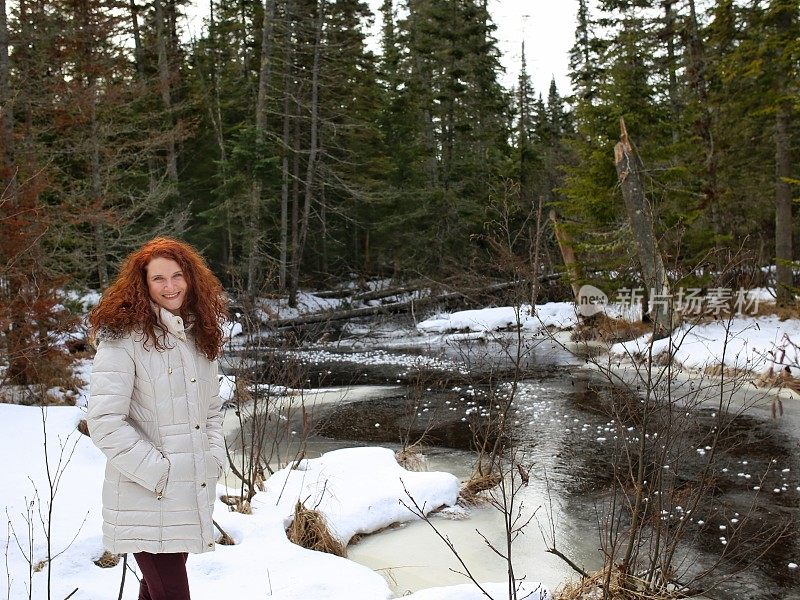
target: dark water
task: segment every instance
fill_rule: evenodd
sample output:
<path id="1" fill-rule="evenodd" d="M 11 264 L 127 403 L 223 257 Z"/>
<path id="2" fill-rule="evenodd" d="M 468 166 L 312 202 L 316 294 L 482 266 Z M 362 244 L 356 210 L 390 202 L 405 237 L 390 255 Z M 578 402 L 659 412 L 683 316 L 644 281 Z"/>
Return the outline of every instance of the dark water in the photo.
<path id="1" fill-rule="evenodd" d="M 514 397 L 508 416 L 513 446 L 522 450 L 532 478 L 545 478 L 564 500 L 565 519 L 585 525 L 588 535 L 597 535 L 598 517 L 611 502 L 615 463 L 619 462 L 621 448 L 627 447 L 638 465 L 638 431 L 642 426 L 641 400 L 635 392 L 606 383 L 596 374 L 581 368 L 583 361 L 547 343 L 518 346 L 512 338 L 499 344 L 468 342 L 426 350 L 386 351 L 400 358 L 421 354 L 448 361 L 459 368 L 375 364 L 303 359 L 303 371 L 308 387 L 362 384 L 391 384 L 399 386 L 397 395 L 338 404 L 327 409 L 316 424 L 316 433 L 323 437 L 367 443 L 409 443 L 417 441 L 439 449 L 474 450 L 477 432 L 491 436 L 484 424 L 495 419 L 515 380 Z M 644 447 L 649 478 L 661 477 L 664 485 L 658 514 L 669 531 L 683 530 L 676 556 L 683 557 L 679 571 L 685 578 L 719 563 L 714 574 L 702 583 L 717 582 L 707 597 L 762 600 L 800 599 L 800 569 L 789 569 L 789 563 L 800 563 L 800 469 L 798 432 L 790 430 L 785 423 L 742 414 L 721 419 L 713 409 L 704 408 L 657 415 L 645 429 L 650 432 Z M 259 374 L 270 379 L 287 370 L 274 367 L 278 355 L 263 354 Z M 667 450 L 657 438 L 657 431 L 672 432 Z M 712 457 L 707 449 L 717 430 L 722 430 Z M 690 515 L 687 503 L 701 490 L 701 498 Z M 656 473 L 662 461 L 670 468 Z"/>

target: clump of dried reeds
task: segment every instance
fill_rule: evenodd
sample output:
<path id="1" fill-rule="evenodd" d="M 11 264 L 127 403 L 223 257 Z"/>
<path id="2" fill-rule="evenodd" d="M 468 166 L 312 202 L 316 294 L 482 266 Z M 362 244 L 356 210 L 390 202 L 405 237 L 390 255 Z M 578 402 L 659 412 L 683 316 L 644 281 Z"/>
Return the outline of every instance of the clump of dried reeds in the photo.
<path id="1" fill-rule="evenodd" d="M 220 545 L 235 545 L 235 540 L 218 524 L 216 520 L 213 520 L 213 525 L 217 528 L 221 535 L 219 539 L 216 540 L 216 543 Z"/>
<path id="2" fill-rule="evenodd" d="M 411 445 L 395 453 L 395 458 L 400 466 L 409 471 L 421 472 L 429 470 L 426 457 L 419 451 L 417 445 Z"/>
<path id="3" fill-rule="evenodd" d="M 645 582 L 630 575 L 625 575 L 614 567 L 609 577 L 608 571 L 604 569 L 591 573 L 589 577 L 585 578 L 578 582 L 568 583 L 554 593 L 554 600 L 604 600 L 603 588 L 608 582 L 608 600 L 670 600 L 677 597 L 669 592 L 660 593 L 648 590 Z"/>
<path id="4" fill-rule="evenodd" d="M 237 495 L 223 495 L 219 497 L 222 502 L 229 506 L 231 511 L 238 512 L 244 514 L 252 514 L 252 508 L 249 501 L 241 496 Z"/>
<path id="5" fill-rule="evenodd" d="M 585 319 L 576 327 L 571 336 L 572 340 L 577 342 L 586 341 L 599 341 L 609 343 L 616 343 L 634 339 L 648 332 L 652 328 L 648 324 L 639 322 L 632 322 L 621 319 L 610 317 L 604 313 L 599 313 Z"/>
<path id="6" fill-rule="evenodd" d="M 498 473 L 486 473 L 486 474 L 475 472 L 470 479 L 462 483 L 459 494 L 459 503 L 466 505 L 475 505 L 484 502 L 485 498 L 481 496 L 481 492 L 491 489 L 499 485 L 502 479 Z"/>
<path id="7" fill-rule="evenodd" d="M 97 559 L 93 561 L 96 566 L 103 568 L 112 568 L 117 566 L 122 556 L 118 554 L 114 554 L 107 550 L 105 550 L 103 554 Z"/>
<path id="8" fill-rule="evenodd" d="M 321 512 L 306 508 L 299 500 L 295 505 L 293 521 L 287 530 L 288 539 L 298 545 L 308 549 L 332 554 L 342 557 L 346 556 L 346 547 L 332 535 Z"/>

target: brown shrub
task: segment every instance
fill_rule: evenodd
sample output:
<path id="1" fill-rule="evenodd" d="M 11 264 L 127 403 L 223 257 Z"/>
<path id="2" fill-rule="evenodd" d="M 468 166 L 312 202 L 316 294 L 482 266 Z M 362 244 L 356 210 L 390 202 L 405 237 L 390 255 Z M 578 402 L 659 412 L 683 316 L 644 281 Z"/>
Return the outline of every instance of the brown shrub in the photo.
<path id="1" fill-rule="evenodd" d="M 307 549 L 333 554 L 342 557 L 346 557 L 346 547 L 331 534 L 324 517 L 319 511 L 306 508 L 299 500 L 295 506 L 293 521 L 287 530 L 287 535 L 290 541 Z"/>

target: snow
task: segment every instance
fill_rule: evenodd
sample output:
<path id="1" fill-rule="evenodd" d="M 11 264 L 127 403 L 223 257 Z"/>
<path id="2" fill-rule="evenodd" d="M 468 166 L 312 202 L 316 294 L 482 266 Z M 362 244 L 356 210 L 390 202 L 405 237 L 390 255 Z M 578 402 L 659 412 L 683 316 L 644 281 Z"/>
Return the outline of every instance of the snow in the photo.
<path id="1" fill-rule="evenodd" d="M 243 329 L 242 324 L 238 322 L 226 322 L 222 324 L 223 335 L 224 339 L 229 340 L 233 338 L 242 333 Z"/>
<path id="2" fill-rule="evenodd" d="M 474 584 L 464 584 L 460 585 L 425 589 L 404 597 L 405 600 L 484 600 L 486 597 L 480 589 Z M 547 600 L 549 596 L 548 591 L 539 584 L 523 582 L 517 585 L 517 599 L 522 600 Z M 508 593 L 508 583 L 503 583 L 480 584 L 492 598 L 506 598 Z"/>
<path id="3" fill-rule="evenodd" d="M 800 320 L 794 319 L 781 320 L 775 316 L 741 317 L 694 325 L 686 324 L 677 329 L 670 338 L 666 338 L 653 342 L 653 356 L 666 353 L 672 343 L 674 360 L 685 368 L 701 370 L 708 366 L 723 366 L 745 370 L 760 374 L 781 370 L 784 364 L 800 366 L 800 352 L 791 342 L 800 343 Z M 611 356 L 630 357 L 644 356 L 648 351 L 650 336 L 646 335 L 630 341 L 613 345 L 610 349 Z M 797 375 L 800 369 L 792 367 L 792 374 Z"/>
<path id="4" fill-rule="evenodd" d="M 301 499 L 306 507 L 315 507 L 325 516 L 333 535 L 346 545 L 354 535 L 376 531 L 394 524 L 417 519 L 409 509 L 411 497 L 427 513 L 437 508 L 454 505 L 458 497 L 459 480 L 451 474 L 432 472 L 409 472 L 399 466 L 392 450 L 384 448 L 349 448 L 328 452 L 319 458 L 301 460 L 296 469 L 286 468 L 274 474 L 266 481 L 264 502 L 274 504 L 284 516 L 286 527 L 290 524 L 296 502 Z M 365 471 L 370 473 L 370 477 L 363 476 Z M 381 490 L 376 498 L 375 490 Z"/>
<path id="5" fill-rule="evenodd" d="M 569 302 L 553 302 L 535 306 L 535 310 L 531 311 L 531 306 L 527 304 L 516 307 L 497 307 L 462 311 L 446 314 L 440 314 L 419 323 L 416 329 L 426 333 L 441 333 L 455 331 L 485 332 L 521 326 L 523 330 L 538 332 L 544 328 L 555 327 L 562 329 L 570 328 L 577 324 L 578 319 L 574 304 Z"/>
<path id="6" fill-rule="evenodd" d="M 399 501 L 406 498 L 400 478 L 417 501 L 428 509 L 454 503 L 459 485 L 455 477 L 446 473 L 416 473 L 403 470 L 394 460 L 392 451 L 380 447 L 338 450 L 301 463 L 301 470 L 282 470 L 267 481 L 267 490 L 253 496 L 251 516 L 231 511 L 218 499 L 214 512 L 215 521 L 237 542 L 234 546 L 217 546 L 214 552 L 190 556 L 187 567 L 194 600 L 215 600 L 221 597 L 260 597 L 283 600 L 379 600 L 393 597 L 385 578 L 365 567 L 346 559 L 301 548 L 286 539 L 287 507 L 300 497 L 321 507 L 334 531 L 343 540 L 358 532 L 371 532 L 395 522 L 415 518 Z M 7 457 L 0 496 L 12 528 L 6 531 L 9 581 L 5 569 L 0 570 L 0 589 L 9 589 L 9 598 L 28 597 L 28 520 L 31 525 L 34 564 L 46 558 L 46 540 L 39 514 L 47 515 L 49 493 L 44 458 L 43 415 L 47 432 L 47 452 L 53 477 L 61 477 L 53 504 L 52 549 L 57 555 L 51 564 L 53 597 L 65 597 L 78 587 L 77 597 L 92 600 L 118 595 L 122 565 L 103 569 L 92 563 L 103 554 L 101 530 L 101 491 L 106 457 L 75 427 L 84 414 L 80 407 L 34 407 L 0 404 L 0 456 Z M 412 598 L 431 600 L 479 598 L 467 587 L 438 588 Z M 33 599 L 47 598 L 47 567 L 32 574 Z M 137 598 L 137 579 L 127 577 L 123 599 Z M 217 486 L 218 495 L 227 492 L 223 486 Z"/>

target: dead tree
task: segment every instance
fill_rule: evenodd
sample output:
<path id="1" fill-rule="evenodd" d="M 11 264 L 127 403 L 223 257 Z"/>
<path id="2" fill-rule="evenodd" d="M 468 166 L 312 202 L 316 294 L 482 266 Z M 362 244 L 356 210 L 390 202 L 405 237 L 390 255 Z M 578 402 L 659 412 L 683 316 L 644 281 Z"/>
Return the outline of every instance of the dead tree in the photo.
<path id="1" fill-rule="evenodd" d="M 656 334 L 662 335 L 671 331 L 673 327 L 673 312 L 669 296 L 669 286 L 663 261 L 658 246 L 653 227 L 653 217 L 650 204 L 645 195 L 642 178 L 643 166 L 629 139 L 624 120 L 620 117 L 621 137 L 614 149 L 614 160 L 643 276 L 652 307 L 650 314 Z"/>
<path id="2" fill-rule="evenodd" d="M 551 209 L 549 216 L 552 222 L 558 244 L 566 269 L 575 300 L 578 301 L 580 272 L 569 234 L 564 229 L 559 222 L 555 211 Z"/>

